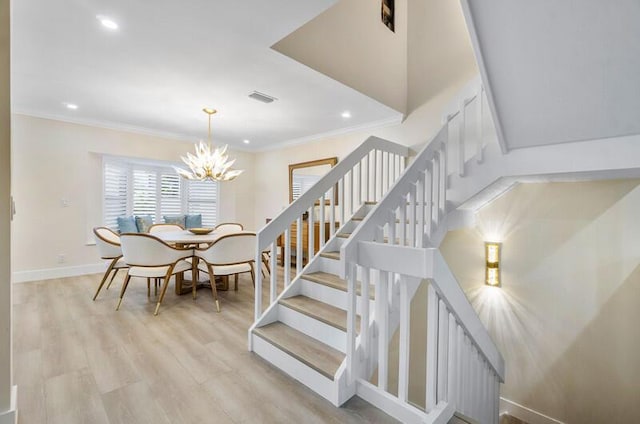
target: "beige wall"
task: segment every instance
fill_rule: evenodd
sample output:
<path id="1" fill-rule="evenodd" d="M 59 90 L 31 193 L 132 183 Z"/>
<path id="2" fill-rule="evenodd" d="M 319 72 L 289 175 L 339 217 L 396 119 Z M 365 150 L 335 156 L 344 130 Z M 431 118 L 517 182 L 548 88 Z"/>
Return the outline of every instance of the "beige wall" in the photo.
<path id="1" fill-rule="evenodd" d="M 444 89 L 457 81 L 469 79 L 478 73 L 477 67 L 467 28 L 459 1 L 441 0 L 413 0 L 409 2 L 408 17 L 408 27 L 407 46 L 408 50 L 407 65 L 408 80 L 407 113 L 411 113 Z"/>
<path id="2" fill-rule="evenodd" d="M 381 5 L 379 1 L 363 0 L 341 0 L 332 7 L 274 45 L 274 49 L 354 89 L 363 93 L 400 112 L 405 112 L 407 95 L 407 0 L 395 0 L 395 34 L 382 24 L 380 16 Z"/>
<path id="3" fill-rule="evenodd" d="M 19 115 L 14 115 L 13 153 L 14 177 L 14 195 L 18 211 L 14 223 L 13 250 L 13 272 L 19 272 L 100 263 L 95 246 L 86 245 L 92 239 L 91 228 L 101 224 L 101 204 L 102 200 L 101 159 L 103 154 L 178 162 L 180 156 L 193 149 L 192 144 L 184 142 L 155 137 Z M 254 154 L 234 151 L 230 154 L 237 159 L 236 166 L 240 169 L 245 169 L 245 173 L 232 182 L 221 184 L 219 220 L 240 222 L 251 230 L 255 221 L 253 210 Z M 58 254 L 66 255 L 66 263 L 58 264 Z M 69 207 L 62 207 L 60 199 L 67 199 Z"/>
<path id="4" fill-rule="evenodd" d="M 9 212 L 10 208 L 11 168 L 11 161 L 10 99 L 10 0 L 0 0 L 0 416 L 10 408 L 11 372 L 11 302 L 10 233 L 11 229 Z"/>
<path id="5" fill-rule="evenodd" d="M 640 422 L 640 340 L 637 333 L 640 316 L 640 236 L 640 180 L 521 185 L 478 212 L 477 227 L 448 233 L 442 245 L 444 255 L 506 360 L 507 378 L 501 394 L 506 398 L 567 423 L 623 423 Z M 483 240 L 502 240 L 503 286 L 500 290 L 483 286 Z"/>
<path id="6" fill-rule="evenodd" d="M 262 152 L 256 155 L 255 161 L 256 181 L 255 190 L 256 202 L 255 227 L 259 229 L 265 224 L 265 218 L 273 218 L 284 208 L 288 205 L 288 164 L 336 156 L 339 161 L 352 151 L 370 136 L 374 135 L 418 150 L 437 133 L 441 126 L 441 120 L 443 109 L 466 81 L 461 80 L 443 89 L 423 104 L 407 117 L 402 124 L 351 133 L 340 136 L 326 138 L 303 144 Z"/>

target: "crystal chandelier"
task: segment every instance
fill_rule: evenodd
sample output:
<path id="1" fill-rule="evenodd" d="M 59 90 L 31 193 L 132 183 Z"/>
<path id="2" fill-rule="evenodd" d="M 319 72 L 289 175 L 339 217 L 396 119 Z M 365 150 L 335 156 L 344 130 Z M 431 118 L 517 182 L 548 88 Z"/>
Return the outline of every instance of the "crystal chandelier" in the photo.
<path id="1" fill-rule="evenodd" d="M 202 109 L 208 116 L 208 143 L 206 144 L 201 140 L 195 147 L 195 155 L 189 153 L 185 156 L 181 157 L 182 161 L 189 167 L 189 170 L 182 169 L 174 166 L 174 168 L 179 175 L 189 180 L 231 181 L 243 172 L 243 170 L 232 170 L 231 167 L 234 163 L 235 159 L 229 161 L 226 153 L 228 146 L 213 149 L 211 141 L 211 116 L 218 111 L 208 108 Z"/>

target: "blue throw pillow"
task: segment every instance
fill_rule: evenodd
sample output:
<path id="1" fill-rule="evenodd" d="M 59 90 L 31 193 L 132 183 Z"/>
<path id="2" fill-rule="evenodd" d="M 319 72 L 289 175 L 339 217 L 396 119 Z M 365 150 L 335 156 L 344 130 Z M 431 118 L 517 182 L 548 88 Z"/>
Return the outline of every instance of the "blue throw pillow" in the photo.
<path id="1" fill-rule="evenodd" d="M 195 228 L 201 228 L 202 226 L 202 217 L 201 213 L 196 215 L 186 215 L 185 220 L 186 229 Z"/>
<path id="2" fill-rule="evenodd" d="M 137 233 L 138 230 L 135 219 L 132 215 L 128 217 L 117 217 L 117 221 L 118 229 L 119 233 Z"/>
<path id="3" fill-rule="evenodd" d="M 186 228 L 186 216 L 184 215 L 165 215 L 164 217 L 163 215 L 164 223 L 169 224 L 175 224 L 179 225 L 183 228 Z"/>
<path id="4" fill-rule="evenodd" d="M 147 233 L 149 232 L 149 228 L 153 225 L 153 217 L 150 215 L 146 215 L 142 216 L 136 216 L 135 219 L 136 224 L 138 232 L 143 233 Z"/>

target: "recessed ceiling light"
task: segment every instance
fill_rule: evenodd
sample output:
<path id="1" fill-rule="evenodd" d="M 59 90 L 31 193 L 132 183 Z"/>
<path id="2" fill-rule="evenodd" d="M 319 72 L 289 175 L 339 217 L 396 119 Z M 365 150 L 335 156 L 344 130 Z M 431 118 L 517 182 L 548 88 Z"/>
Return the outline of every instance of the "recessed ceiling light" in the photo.
<path id="1" fill-rule="evenodd" d="M 103 15 L 97 15 L 96 17 L 102 25 L 103 26 L 108 29 L 112 30 L 116 30 L 120 27 L 119 26 L 115 21 L 108 17 Z"/>
<path id="2" fill-rule="evenodd" d="M 71 103 L 64 103 L 64 104 L 68 109 L 72 110 L 76 110 L 78 109 L 78 105 Z"/>
<path id="3" fill-rule="evenodd" d="M 343 112 L 342 112 L 341 116 L 346 119 L 351 118 L 351 112 L 349 111 L 345 111 Z"/>
<path id="4" fill-rule="evenodd" d="M 245 144 L 250 144 L 250 140 L 246 139 L 244 139 L 243 142 Z"/>

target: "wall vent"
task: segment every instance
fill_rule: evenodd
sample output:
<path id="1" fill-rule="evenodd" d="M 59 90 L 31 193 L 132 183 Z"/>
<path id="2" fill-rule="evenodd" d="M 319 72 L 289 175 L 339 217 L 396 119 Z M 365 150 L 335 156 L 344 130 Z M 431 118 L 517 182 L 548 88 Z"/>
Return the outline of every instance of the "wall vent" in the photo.
<path id="1" fill-rule="evenodd" d="M 251 93 L 247 96 L 255 100 L 265 103 L 270 103 L 277 99 L 274 97 L 255 91 Z"/>

